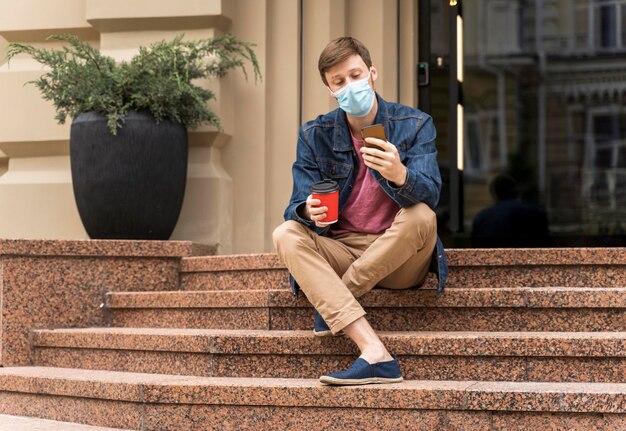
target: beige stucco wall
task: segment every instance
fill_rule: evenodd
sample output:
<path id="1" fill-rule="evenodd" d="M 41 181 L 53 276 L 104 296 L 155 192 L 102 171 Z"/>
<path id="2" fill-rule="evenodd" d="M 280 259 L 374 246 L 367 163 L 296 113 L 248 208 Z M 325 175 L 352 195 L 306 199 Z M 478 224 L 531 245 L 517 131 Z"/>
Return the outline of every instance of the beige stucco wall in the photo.
<path id="1" fill-rule="evenodd" d="M 8 159 L 5 153 L 0 150 L 0 176 L 4 174 L 8 169 Z M 6 49 L 8 45 L 8 41 L 0 35 L 0 68 L 5 61 L 2 54 Z"/>
<path id="2" fill-rule="evenodd" d="M 374 62 L 381 73 L 376 89 L 387 99 L 414 105 L 416 100 L 414 77 L 417 38 L 415 32 L 416 2 L 409 0 L 304 0 L 300 23 L 300 2 L 295 0 L 179 0 L 175 2 L 151 0 L 29 0 L 0 0 L 0 53 L 8 42 L 28 42 L 43 46 L 54 46 L 44 39 L 50 34 L 66 32 L 80 35 L 119 61 L 130 58 L 141 45 L 182 33 L 192 39 L 230 32 L 255 44 L 263 75 L 262 82 L 246 81 L 238 71 L 216 82 L 206 83 L 218 96 L 212 107 L 220 116 L 224 129 L 223 133 L 204 126 L 191 132 L 188 183 L 183 210 L 173 238 L 220 244 L 220 253 L 272 251 L 271 232 L 282 220 L 282 213 L 291 192 L 291 165 L 295 157 L 296 136 L 299 123 L 335 108 L 336 104 L 321 83 L 316 65 L 319 54 L 329 39 L 347 34 L 357 37 L 369 46 Z M 33 85 L 22 85 L 41 74 L 42 67 L 28 58 L 17 58 L 8 65 L 0 61 L 0 238 L 38 238 L 77 239 L 86 238 L 73 198 L 69 162 L 69 125 L 56 125 L 52 106 L 42 99 Z"/>

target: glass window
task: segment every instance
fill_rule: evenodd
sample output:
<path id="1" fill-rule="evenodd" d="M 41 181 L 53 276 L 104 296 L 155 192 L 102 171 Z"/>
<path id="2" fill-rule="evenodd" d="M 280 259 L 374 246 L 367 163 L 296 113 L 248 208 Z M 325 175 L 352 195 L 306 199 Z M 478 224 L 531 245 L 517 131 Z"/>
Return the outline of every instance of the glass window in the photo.
<path id="1" fill-rule="evenodd" d="M 595 27 L 596 33 L 596 48 L 601 49 L 612 49 L 617 47 L 617 29 L 616 25 L 617 9 L 615 4 L 606 4 L 602 3 L 596 7 Z"/>
<path id="2" fill-rule="evenodd" d="M 481 147 L 481 141 L 477 119 L 475 118 L 468 117 L 466 121 L 467 127 L 466 145 L 467 145 L 466 157 L 467 169 L 470 172 L 483 172 L 483 163 Z"/>
<path id="3" fill-rule="evenodd" d="M 462 2 L 464 27 L 464 78 L 462 91 L 465 114 L 463 193 L 461 230 L 442 234 L 446 247 L 471 246 L 471 233 L 475 216 L 486 208 L 497 206 L 498 202 L 490 199 L 490 182 L 503 175 L 516 181 L 518 204 L 547 212 L 551 244 L 555 246 L 595 246 L 626 245 L 626 98 L 624 57 L 615 53 L 626 50 L 626 0 L 543 0 L 484 0 Z M 447 131 L 452 123 L 449 118 L 449 77 L 439 74 L 431 76 L 432 113 L 438 128 L 440 153 L 447 158 L 457 144 L 449 142 Z M 447 29 L 447 1 L 431 0 L 437 4 L 437 15 Z M 432 45 L 441 47 L 439 57 L 450 41 L 442 39 Z M 436 57 L 433 53 L 431 68 L 435 67 Z M 437 38 L 437 31 L 433 30 L 431 37 Z"/>
<path id="4" fill-rule="evenodd" d="M 624 49 L 626 48 L 626 29 L 625 31 L 624 27 L 626 24 L 626 2 L 621 3 L 621 24 L 618 28 L 621 34 L 621 48 Z"/>

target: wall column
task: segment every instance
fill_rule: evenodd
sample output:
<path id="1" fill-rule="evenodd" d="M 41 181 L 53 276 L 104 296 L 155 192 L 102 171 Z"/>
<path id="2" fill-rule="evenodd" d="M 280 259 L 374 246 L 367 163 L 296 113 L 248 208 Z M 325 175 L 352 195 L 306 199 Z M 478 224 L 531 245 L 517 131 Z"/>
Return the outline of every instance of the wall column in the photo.
<path id="1" fill-rule="evenodd" d="M 17 57 L 9 65 L 0 57 L 0 163 L 0 238 L 40 238 L 81 239 L 87 237 L 79 217 L 73 196 L 69 159 L 69 124 L 59 125 L 54 121 L 55 112 L 50 102 L 43 100 L 38 90 L 32 85 L 23 85 L 28 81 L 36 79 L 43 73 L 41 65 L 26 57 Z M 26 42 L 42 47 L 56 47 L 58 43 L 45 40 L 50 34 L 67 33 L 78 35 L 97 46 L 97 34 L 86 21 L 84 0 L 60 0 L 53 2 L 45 0 L 26 0 L 17 2 L 10 0 L 0 0 L 0 53 L 5 50 L 7 42 Z"/>
<path id="2" fill-rule="evenodd" d="M 86 14 L 88 22 L 99 31 L 101 51 L 119 61 L 128 60 L 137 53 L 140 46 L 147 46 L 161 40 L 170 40 L 182 33 L 187 40 L 197 40 L 216 36 L 228 31 L 231 21 L 229 0 L 205 0 L 201 2 L 190 0 L 179 0 L 175 2 L 156 2 L 148 0 L 86 0 L 87 7 Z M 217 100 L 210 103 L 211 108 L 220 118 L 224 132 L 218 132 L 214 127 L 202 126 L 189 132 L 189 165 L 186 191 L 180 218 L 171 240 L 191 240 L 202 243 L 217 244 L 219 253 L 230 253 L 232 249 L 232 180 L 221 164 L 221 150 L 228 144 L 232 128 L 228 84 L 227 80 L 216 80 L 209 82 L 201 82 L 216 94 Z M 233 69 L 234 74 L 241 73 Z"/>
<path id="3" fill-rule="evenodd" d="M 71 121 L 62 126 L 55 124 L 53 105 L 43 99 L 35 87 L 23 83 L 39 78 L 43 67 L 28 56 L 15 58 L 10 65 L 0 63 L 0 119 L 0 202 L 0 237 L 17 238 L 83 239 L 87 237 L 80 221 L 73 196 L 69 158 L 69 132 Z M 45 41 L 51 33 L 68 33 L 78 35 L 118 61 L 128 60 L 143 46 L 184 33 L 187 39 L 201 39 L 221 34 L 230 28 L 232 2 L 224 0 L 153 2 L 145 0 L 62 0 L 51 2 L 44 0 L 27 0 L 19 2 L 0 0 L 0 47 L 5 48 L 7 42 L 23 42 L 45 47 L 61 47 L 59 43 Z M 221 150 L 228 142 L 233 129 L 231 88 L 228 79 L 200 83 L 212 89 L 218 98 L 210 105 L 221 119 L 224 132 L 206 126 L 190 131 L 189 172 L 186 194 L 180 218 L 172 239 L 186 239 L 204 243 L 218 244 L 220 253 L 232 252 L 232 179 L 221 166 Z"/>

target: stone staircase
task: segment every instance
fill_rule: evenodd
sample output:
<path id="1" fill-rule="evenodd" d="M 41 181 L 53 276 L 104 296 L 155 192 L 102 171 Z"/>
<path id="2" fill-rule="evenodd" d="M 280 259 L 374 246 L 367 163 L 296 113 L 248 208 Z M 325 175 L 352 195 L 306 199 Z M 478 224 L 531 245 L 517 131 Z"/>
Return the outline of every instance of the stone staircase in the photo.
<path id="1" fill-rule="evenodd" d="M 183 257 L 180 261 L 180 282 L 163 289 L 108 289 L 103 298 L 101 326 L 32 327 L 29 339 L 30 363 L 0 368 L 0 413 L 20 417 L 0 418 L 0 430 L 5 423 L 23 424 L 24 417 L 49 418 L 35 429 L 99 430 L 103 427 L 138 431 L 243 430 L 626 430 L 626 249 L 547 249 L 543 250 L 449 250 L 450 276 L 445 295 L 436 296 L 432 278 L 421 289 L 404 291 L 375 290 L 362 299 L 371 321 L 391 351 L 398 354 L 406 381 L 400 384 L 357 387 L 327 387 L 316 382 L 320 374 L 350 365 L 357 350 L 346 337 L 315 338 L 312 334 L 312 310 L 304 297 L 295 300 L 288 287 L 286 271 L 274 254 Z"/>

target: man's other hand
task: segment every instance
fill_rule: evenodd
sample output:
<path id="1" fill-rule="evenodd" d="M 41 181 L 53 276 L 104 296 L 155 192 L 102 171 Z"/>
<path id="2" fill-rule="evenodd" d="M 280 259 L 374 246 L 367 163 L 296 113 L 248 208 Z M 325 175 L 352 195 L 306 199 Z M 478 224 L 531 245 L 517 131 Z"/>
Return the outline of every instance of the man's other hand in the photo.
<path id="1" fill-rule="evenodd" d="M 385 151 L 381 151 L 377 149 L 363 146 L 360 151 L 362 152 L 365 165 L 379 172 L 384 178 L 400 187 L 405 184 L 407 175 L 407 168 L 402 164 L 396 147 L 391 143 L 380 139 L 368 137 L 365 141 L 385 149 Z"/>
<path id="2" fill-rule="evenodd" d="M 326 218 L 328 207 L 324 206 L 319 206 L 322 202 L 318 199 L 314 199 L 311 194 L 307 197 L 306 204 L 304 209 L 304 213 L 305 218 L 315 222 L 317 227 L 326 227 L 324 225 L 317 223 L 325 218 Z"/>

